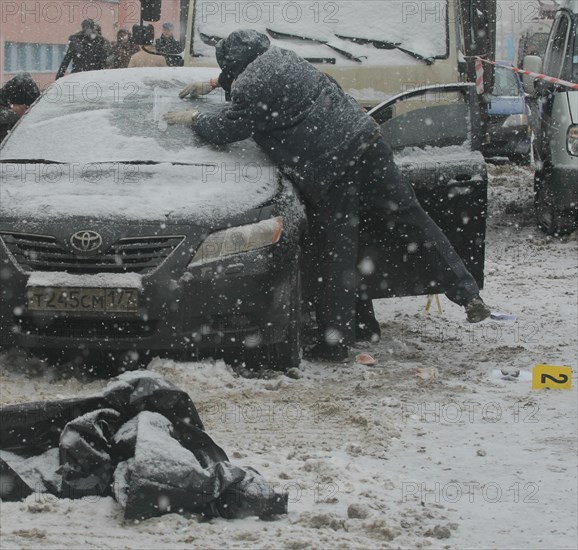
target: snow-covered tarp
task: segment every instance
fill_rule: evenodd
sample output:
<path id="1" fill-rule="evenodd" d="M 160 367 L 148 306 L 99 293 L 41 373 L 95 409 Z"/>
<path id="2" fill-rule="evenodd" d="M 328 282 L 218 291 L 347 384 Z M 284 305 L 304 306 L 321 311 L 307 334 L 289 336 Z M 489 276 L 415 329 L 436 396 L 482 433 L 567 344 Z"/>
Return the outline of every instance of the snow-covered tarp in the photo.
<path id="1" fill-rule="evenodd" d="M 226 454 L 205 432 L 200 416 L 188 395 L 155 373 L 129 372 L 110 384 L 101 394 L 83 398 L 12 405 L 0 409 L 0 478 L 2 482 L 2 499 L 6 501 L 20 500 L 35 492 L 47 492 L 63 498 L 79 498 L 87 496 L 114 496 L 124 508 L 126 519 L 141 519 L 172 512 L 194 512 L 209 517 L 237 518 L 252 515 L 266 517 L 287 513 L 287 496 L 275 492 L 259 473 L 250 468 L 241 468 L 230 463 Z"/>

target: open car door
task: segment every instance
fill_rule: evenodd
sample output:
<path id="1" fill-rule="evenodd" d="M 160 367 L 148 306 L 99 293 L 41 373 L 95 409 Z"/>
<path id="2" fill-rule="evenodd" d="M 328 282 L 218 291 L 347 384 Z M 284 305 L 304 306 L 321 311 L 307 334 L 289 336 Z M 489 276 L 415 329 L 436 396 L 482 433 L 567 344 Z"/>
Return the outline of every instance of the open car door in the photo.
<path id="1" fill-rule="evenodd" d="M 444 232 L 481 288 L 483 284 L 487 201 L 487 175 L 485 162 L 479 150 L 481 142 L 479 103 L 474 84 L 455 84 L 421 88 L 394 96 L 369 112 L 382 127 L 384 134 L 392 149 L 403 179 L 411 183 L 422 206 Z M 360 290 L 373 298 L 441 293 L 446 292 L 444 280 L 437 280 L 429 266 L 435 252 L 426 246 L 416 247 L 403 242 L 391 231 L 386 217 L 369 211 L 361 224 L 360 247 Z"/>

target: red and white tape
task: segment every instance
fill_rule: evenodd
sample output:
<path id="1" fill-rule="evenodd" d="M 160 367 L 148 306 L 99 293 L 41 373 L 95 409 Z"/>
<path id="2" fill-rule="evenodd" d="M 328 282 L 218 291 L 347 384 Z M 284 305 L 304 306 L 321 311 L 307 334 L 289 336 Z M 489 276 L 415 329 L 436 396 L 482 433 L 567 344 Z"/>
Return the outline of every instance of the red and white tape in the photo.
<path id="1" fill-rule="evenodd" d="M 477 94 L 484 94 L 484 73 L 482 59 L 483 58 L 477 57 L 475 61 L 475 71 L 476 77 L 475 81 Z"/>
<path id="2" fill-rule="evenodd" d="M 488 60 L 480 57 L 476 57 L 476 85 L 478 88 L 478 70 L 477 63 L 482 62 L 505 68 L 521 74 L 530 76 L 535 79 L 542 80 L 576 90 L 578 90 L 578 84 L 570 82 L 543 74 L 525 70 Z"/>

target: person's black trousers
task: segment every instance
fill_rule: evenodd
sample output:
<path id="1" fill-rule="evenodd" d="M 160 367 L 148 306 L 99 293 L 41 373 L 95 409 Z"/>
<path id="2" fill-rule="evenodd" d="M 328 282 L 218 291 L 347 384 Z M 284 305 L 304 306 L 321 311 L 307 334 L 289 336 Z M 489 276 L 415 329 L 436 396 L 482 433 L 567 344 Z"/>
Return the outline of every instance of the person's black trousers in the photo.
<path id="1" fill-rule="evenodd" d="M 436 279 L 445 283 L 449 300 L 463 306 L 480 291 L 477 284 L 444 234 L 419 204 L 412 186 L 402 181 L 399 171 L 393 160 L 393 152 L 383 139 L 370 146 L 345 175 L 334 184 L 321 202 L 307 207 L 311 239 L 315 246 L 319 269 L 317 315 L 319 341 L 331 344 L 352 344 L 355 340 L 356 284 L 357 276 L 359 226 L 364 212 L 385 213 L 388 220 L 388 228 L 396 239 L 429 251 L 432 271 Z M 362 315 L 373 315 L 373 308 L 357 297 L 358 309 L 363 309 Z"/>

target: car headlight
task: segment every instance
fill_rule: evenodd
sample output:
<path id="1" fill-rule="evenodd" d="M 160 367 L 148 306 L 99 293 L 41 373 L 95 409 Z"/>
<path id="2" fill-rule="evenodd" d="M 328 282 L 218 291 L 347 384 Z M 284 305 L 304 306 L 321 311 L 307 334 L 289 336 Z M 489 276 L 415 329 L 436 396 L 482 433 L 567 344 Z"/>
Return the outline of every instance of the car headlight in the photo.
<path id="1" fill-rule="evenodd" d="M 222 257 L 245 252 L 262 248 L 276 244 L 279 240 L 282 232 L 283 224 L 283 217 L 276 217 L 256 223 L 234 227 L 224 230 L 217 231 L 207 236 L 197 251 L 189 265 L 197 263 L 211 261 Z"/>
<path id="2" fill-rule="evenodd" d="M 569 153 L 574 156 L 578 156 L 578 125 L 573 125 L 568 128 L 567 137 L 567 148 Z"/>
<path id="3" fill-rule="evenodd" d="M 503 127 L 509 127 L 524 126 L 528 124 L 528 116 L 525 114 L 514 114 L 507 117 L 503 124 Z"/>

